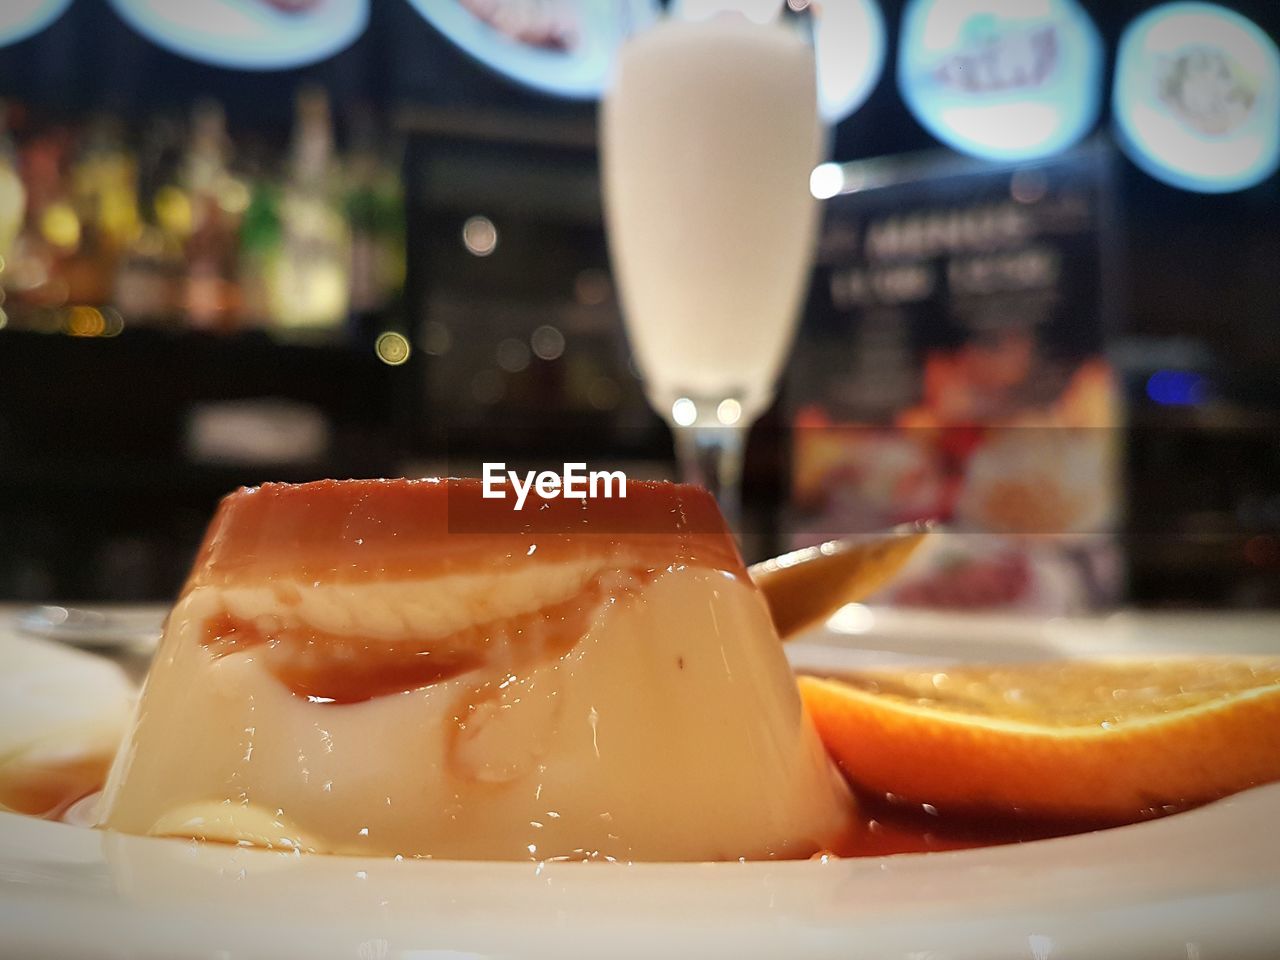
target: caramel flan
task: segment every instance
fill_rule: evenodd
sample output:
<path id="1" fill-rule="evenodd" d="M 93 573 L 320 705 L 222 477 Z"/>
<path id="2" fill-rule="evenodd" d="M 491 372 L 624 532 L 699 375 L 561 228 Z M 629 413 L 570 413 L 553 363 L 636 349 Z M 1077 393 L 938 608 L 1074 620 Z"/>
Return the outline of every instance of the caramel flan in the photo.
<path id="1" fill-rule="evenodd" d="M 103 800 L 103 827 L 133 834 L 186 837 L 325 853 L 466 859 L 703 860 L 802 857 L 841 841 L 851 827 L 854 806 L 812 729 L 766 609 L 709 494 L 688 486 L 628 481 L 625 499 L 531 499 L 518 514 L 507 502 L 484 499 L 478 480 L 397 480 L 270 484 L 233 493 L 222 502 L 167 626 L 132 724 L 111 772 Z"/>

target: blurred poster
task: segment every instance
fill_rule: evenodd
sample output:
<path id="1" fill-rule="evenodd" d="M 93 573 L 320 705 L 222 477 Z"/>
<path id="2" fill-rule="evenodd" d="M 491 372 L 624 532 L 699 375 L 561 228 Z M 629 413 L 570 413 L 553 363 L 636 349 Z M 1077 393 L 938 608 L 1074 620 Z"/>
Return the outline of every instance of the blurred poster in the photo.
<path id="1" fill-rule="evenodd" d="M 1280 160 L 1280 51 L 1260 27 L 1234 11 L 1208 3 L 1179 2 L 1162 5 L 1142 15 L 1126 30 L 1119 48 L 1113 96 L 1115 121 L 1121 144 L 1135 162 L 1154 177 L 1184 189 L 1205 192 L 1223 192 L 1249 188 L 1274 173 Z"/>
<path id="2" fill-rule="evenodd" d="M 1103 47 L 1095 26 L 1075 0 L 911 0 L 904 11 L 898 73 L 900 93 L 921 124 L 942 142 L 965 153 L 994 159 L 1021 160 L 1050 156 L 1075 144 L 1096 122 L 1101 102 Z"/>
<path id="3" fill-rule="evenodd" d="M 658 0 L 617 0 L 607 3 L 590 0 L 409 0 L 425 18 L 456 45 L 488 67 L 524 85 L 559 96 L 584 99 L 597 97 L 603 92 L 619 45 L 627 36 L 652 24 L 658 15 Z"/>
<path id="4" fill-rule="evenodd" d="M 924 164 L 907 182 L 875 181 L 893 168 L 870 164 L 845 167 L 844 180 L 865 188 L 829 199 L 815 287 L 787 393 L 794 410 L 792 496 L 796 511 L 792 528 L 799 543 L 870 532 L 926 517 L 943 523 L 945 531 L 895 586 L 894 602 L 951 607 L 1010 607 L 1062 613 L 1106 605 L 1120 589 L 1113 532 L 1121 499 L 1118 393 L 1104 353 L 1104 231 L 1109 153 L 1092 148 L 1036 165 L 1002 170 L 942 159 Z"/>
<path id="5" fill-rule="evenodd" d="M 223 67 L 258 70 L 287 69 L 319 61 L 345 49 L 363 33 L 368 23 L 369 0 L 110 0 L 122 18 L 137 31 L 164 48 L 191 59 Z"/>
<path id="6" fill-rule="evenodd" d="M 0 48 L 23 40 L 44 29 L 60 16 L 70 5 L 71 0 L 4 0 L 0 5 Z"/>

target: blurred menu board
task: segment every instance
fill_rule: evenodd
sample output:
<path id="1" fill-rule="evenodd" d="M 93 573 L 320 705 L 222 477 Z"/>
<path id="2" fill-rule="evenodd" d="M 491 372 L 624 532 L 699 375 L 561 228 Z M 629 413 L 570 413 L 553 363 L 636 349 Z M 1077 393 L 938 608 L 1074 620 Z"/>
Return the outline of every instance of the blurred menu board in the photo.
<path id="1" fill-rule="evenodd" d="M 63 13 L 70 4 L 71 0 L 4 0 L 0 5 L 0 47 L 21 41 L 43 29 Z"/>
<path id="2" fill-rule="evenodd" d="M 369 13 L 369 0 L 111 0 L 119 15 L 141 34 L 170 51 L 204 63 L 239 69 L 289 69 L 322 60 L 346 48 L 366 30 Z"/>
<path id="3" fill-rule="evenodd" d="M 1117 590 L 1111 533 L 1120 497 L 1117 464 L 1119 415 L 1112 373 L 1104 357 L 1104 233 L 1108 196 L 1108 153 L 1093 148 L 1031 166 L 1000 169 L 947 157 L 845 167 L 844 183 L 861 187 L 828 200 L 816 282 L 787 393 L 794 412 L 793 491 L 795 540 L 802 542 L 879 530 L 901 522 L 931 517 L 949 529 L 900 584 L 894 602 L 942 606 L 1002 606 L 1067 611 L 1107 603 Z"/>

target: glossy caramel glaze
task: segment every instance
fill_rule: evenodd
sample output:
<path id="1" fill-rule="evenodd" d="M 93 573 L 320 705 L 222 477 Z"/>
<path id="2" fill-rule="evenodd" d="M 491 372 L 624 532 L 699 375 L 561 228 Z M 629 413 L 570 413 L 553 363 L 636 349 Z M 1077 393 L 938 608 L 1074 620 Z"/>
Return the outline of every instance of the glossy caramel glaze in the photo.
<path id="1" fill-rule="evenodd" d="M 208 620 L 202 642 L 217 658 L 262 647 L 263 664 L 291 693 L 321 703 L 347 704 L 411 690 L 457 677 L 498 659 L 504 671 L 521 671 L 541 661 L 562 657 L 584 636 L 602 603 L 625 600 L 640 586 L 653 580 L 650 571 L 637 571 L 629 575 L 617 573 L 597 576 L 574 596 L 527 613 L 476 623 L 442 636 L 391 641 L 369 639 L 359 635 L 345 635 L 296 626 L 264 627 L 252 620 L 224 613 Z"/>
<path id="2" fill-rule="evenodd" d="M 1015 817 L 1006 812 L 974 810 L 951 815 L 926 805 L 906 805 L 855 790 L 859 820 L 847 834 L 811 856 L 814 860 L 820 857 L 855 858 L 965 850 L 1009 845 L 1099 831 L 1127 825 L 1127 821 L 1047 820 Z M 77 769 L 75 779 L 67 779 L 67 770 L 59 765 L 40 771 L 30 782 L 41 784 L 37 792 L 23 792 L 21 800 L 9 809 L 56 821 L 67 819 L 67 811 L 81 798 L 99 792 L 106 777 L 104 763 Z M 1183 811 L 1151 812 L 1150 819 Z M 452 735 L 465 735 L 465 725 Z"/>
<path id="3" fill-rule="evenodd" d="M 1077 819 L 1044 819 L 1014 816 L 1006 811 L 975 809 L 960 811 L 939 810 L 928 804 L 904 804 L 891 798 L 855 790 L 859 815 L 859 829 L 843 848 L 832 849 L 831 853 L 846 857 L 868 857 L 961 850 L 1007 845 L 1079 834 L 1126 825 L 1130 821 Z"/>
<path id="4" fill-rule="evenodd" d="M 626 558 L 626 565 L 658 569 L 677 564 L 718 570 L 745 577 L 745 567 L 713 499 L 705 490 L 687 485 L 628 480 L 626 499 L 542 499 L 531 491 L 522 511 L 513 510 L 513 500 L 483 499 L 481 481 L 475 479 L 415 480 L 328 480 L 296 485 L 270 483 L 233 492 L 222 501 L 196 560 L 188 587 L 269 582 L 281 578 L 315 584 L 394 580 L 497 570 L 523 563 L 591 556 Z"/>

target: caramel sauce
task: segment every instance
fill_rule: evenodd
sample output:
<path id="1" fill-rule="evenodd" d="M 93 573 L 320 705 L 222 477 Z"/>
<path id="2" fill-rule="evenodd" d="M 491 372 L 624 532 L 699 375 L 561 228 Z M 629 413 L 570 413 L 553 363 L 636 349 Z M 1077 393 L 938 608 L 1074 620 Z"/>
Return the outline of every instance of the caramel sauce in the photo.
<path id="1" fill-rule="evenodd" d="M 82 799 L 100 790 L 104 784 L 112 760 L 111 756 L 96 756 L 39 764 L 9 765 L 0 771 L 0 809 L 52 820 L 61 820 L 68 810 Z"/>
<path id="2" fill-rule="evenodd" d="M 293 694 L 323 703 L 348 704 L 415 689 L 448 680 L 488 664 L 504 672 L 525 670 L 533 665 L 562 657 L 582 639 L 603 603 L 621 601 L 658 574 L 653 570 L 635 570 L 624 573 L 611 571 L 597 575 L 577 595 L 530 612 L 473 625 L 442 636 L 401 640 L 382 640 L 335 634 L 297 626 L 263 627 L 256 622 L 225 613 L 207 621 L 201 643 L 216 657 L 261 649 L 265 668 Z M 493 696 L 483 687 L 476 696 Z"/>
<path id="3" fill-rule="evenodd" d="M 451 479 L 440 481 L 322 481 L 300 485 L 272 484 L 239 490 L 223 500 L 207 534 L 187 587 L 244 583 L 273 586 L 287 593 L 293 583 L 325 584 L 424 578 L 467 572 L 497 576 L 523 565 L 590 556 L 615 573 L 602 574 L 577 596 L 531 613 L 475 625 L 441 637 L 405 640 L 373 640 L 223 615 L 209 621 L 202 642 L 217 657 L 248 649 L 261 649 L 267 669 L 296 695 L 333 703 L 354 703 L 451 679 L 486 663 L 514 669 L 566 653 L 583 636 L 599 605 L 621 595 L 607 589 L 606 579 L 642 582 L 656 571 L 679 565 L 700 566 L 745 579 L 746 569 L 713 499 L 703 489 L 675 484 L 628 480 L 626 499 L 541 499 L 531 493 L 523 511 L 515 512 L 509 500 L 485 499 L 479 480 Z"/>
<path id="4" fill-rule="evenodd" d="M 304 627 L 261 628 L 253 621 L 225 614 L 209 619 L 202 642 L 216 658 L 260 648 L 266 669 L 295 695 L 326 703 L 353 703 L 429 685 L 474 669 L 482 660 L 481 651 L 464 649 L 458 635 L 427 641 L 380 641 L 323 632 Z"/>
<path id="5" fill-rule="evenodd" d="M 1122 826 L 1131 821 L 1047 820 L 1022 819 L 1001 811 L 967 811 L 959 814 L 933 813 L 927 805 L 909 805 L 855 791 L 859 816 L 854 832 L 812 855 L 809 859 L 875 857 L 984 848 L 1087 833 Z M 62 821 L 77 802 L 103 789 L 110 761 L 108 757 L 32 768 L 22 778 L 0 777 L 0 807 L 49 820 Z M 1150 817 L 1169 815 L 1180 810 L 1151 811 Z"/>
<path id="6" fill-rule="evenodd" d="M 435 576 L 471 571 L 499 571 L 520 563 L 536 548 L 532 562 L 590 556 L 657 567 L 675 564 L 717 569 L 745 578 L 745 567 L 712 497 L 704 490 L 686 485 L 628 480 L 626 499 L 542 499 L 531 493 L 522 511 L 514 511 L 511 499 L 485 499 L 479 479 L 321 481 L 299 485 L 269 484 L 237 491 L 222 500 L 197 557 L 187 586 L 271 583 L 281 578 L 304 583 L 350 583 Z"/>
<path id="7" fill-rule="evenodd" d="M 1124 825 L 1127 821 L 1112 822 L 1083 819 L 1045 820 L 1021 818 L 1004 811 L 978 809 L 960 812 L 941 812 L 926 804 L 907 804 L 855 790 L 858 807 L 860 829 L 855 836 L 825 852 L 839 857 L 875 857 L 900 854 L 948 851 L 992 847 L 1092 832 Z"/>

